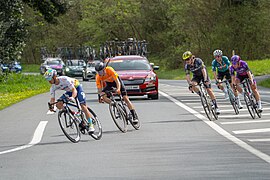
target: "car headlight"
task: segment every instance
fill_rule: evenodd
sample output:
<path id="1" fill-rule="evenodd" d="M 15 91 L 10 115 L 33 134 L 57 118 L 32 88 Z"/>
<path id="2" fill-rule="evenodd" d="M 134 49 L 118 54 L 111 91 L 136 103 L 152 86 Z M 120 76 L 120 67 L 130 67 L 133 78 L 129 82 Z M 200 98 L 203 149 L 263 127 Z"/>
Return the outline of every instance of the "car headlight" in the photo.
<path id="1" fill-rule="evenodd" d="M 156 75 L 150 74 L 146 77 L 145 82 L 153 81 L 156 81 Z"/>
<path id="2" fill-rule="evenodd" d="M 67 73 L 70 69 L 68 68 L 66 68 Z"/>

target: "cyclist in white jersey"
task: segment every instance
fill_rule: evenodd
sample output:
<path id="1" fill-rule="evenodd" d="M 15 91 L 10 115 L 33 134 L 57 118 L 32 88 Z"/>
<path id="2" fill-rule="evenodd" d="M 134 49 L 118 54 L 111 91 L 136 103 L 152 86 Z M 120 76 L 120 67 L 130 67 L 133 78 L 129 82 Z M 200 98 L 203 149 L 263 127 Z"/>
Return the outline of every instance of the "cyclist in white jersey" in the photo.
<path id="1" fill-rule="evenodd" d="M 68 77 L 66 76 L 62 76 L 56 77 L 57 73 L 54 69 L 50 69 L 45 72 L 44 76 L 47 81 L 51 84 L 50 92 L 51 98 L 50 102 L 52 103 L 55 102 L 55 91 L 58 90 L 63 90 L 67 92 L 59 98 L 60 101 L 56 104 L 56 107 L 61 110 L 63 109 L 63 101 L 61 101 L 61 100 L 66 99 L 67 95 L 69 97 L 68 100 L 75 102 L 75 98 L 78 98 L 78 100 L 83 111 L 84 112 L 89 123 L 89 128 L 88 133 L 93 133 L 95 129 L 92 123 L 92 118 L 90 113 L 86 105 L 86 101 L 85 94 L 82 88 L 82 86 L 77 79 Z M 54 109 L 49 109 L 52 110 Z"/>

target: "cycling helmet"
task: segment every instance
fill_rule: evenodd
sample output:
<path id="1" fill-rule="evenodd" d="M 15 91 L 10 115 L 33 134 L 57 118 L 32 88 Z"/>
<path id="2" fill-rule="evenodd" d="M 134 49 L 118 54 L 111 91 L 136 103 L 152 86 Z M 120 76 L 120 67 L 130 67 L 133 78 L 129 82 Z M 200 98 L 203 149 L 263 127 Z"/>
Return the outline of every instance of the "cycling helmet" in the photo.
<path id="1" fill-rule="evenodd" d="M 56 70 L 52 69 L 48 69 L 44 74 L 44 76 L 47 81 L 51 81 L 53 77 L 57 75 L 57 74 Z"/>
<path id="2" fill-rule="evenodd" d="M 231 61 L 233 65 L 236 65 L 240 60 L 241 59 L 240 56 L 236 55 L 235 55 L 231 57 Z"/>
<path id="3" fill-rule="evenodd" d="M 105 66 L 103 62 L 100 62 L 95 65 L 95 69 L 97 72 L 102 70 L 106 67 Z"/>
<path id="4" fill-rule="evenodd" d="M 218 56 L 222 56 L 222 51 L 218 49 L 213 52 L 214 57 Z"/>
<path id="5" fill-rule="evenodd" d="M 188 58 L 192 57 L 192 53 L 190 51 L 186 51 L 182 56 L 183 60 L 190 59 Z"/>

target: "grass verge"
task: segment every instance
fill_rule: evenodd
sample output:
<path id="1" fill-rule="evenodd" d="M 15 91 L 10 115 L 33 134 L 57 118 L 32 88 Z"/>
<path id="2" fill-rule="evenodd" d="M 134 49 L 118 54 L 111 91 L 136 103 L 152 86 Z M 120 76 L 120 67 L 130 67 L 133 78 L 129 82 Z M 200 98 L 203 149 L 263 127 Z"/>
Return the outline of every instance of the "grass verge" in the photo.
<path id="1" fill-rule="evenodd" d="M 1 76 L 0 79 L 0 110 L 4 109 L 6 107 L 21 101 L 27 98 L 41 93 L 48 92 L 50 87 L 49 83 L 41 76 L 39 75 L 32 75 L 16 74 L 12 74 L 12 73 L 5 76 Z"/>

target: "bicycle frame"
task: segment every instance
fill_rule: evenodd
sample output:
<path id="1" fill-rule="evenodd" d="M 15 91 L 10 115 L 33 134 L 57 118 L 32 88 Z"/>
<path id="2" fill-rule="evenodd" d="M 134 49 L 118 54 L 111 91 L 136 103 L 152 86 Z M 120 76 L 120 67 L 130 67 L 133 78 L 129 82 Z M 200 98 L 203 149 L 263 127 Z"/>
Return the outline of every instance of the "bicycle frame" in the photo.
<path id="1" fill-rule="evenodd" d="M 236 100 L 236 98 L 230 85 L 229 81 L 226 79 L 227 80 L 223 80 L 222 83 L 225 83 L 227 90 L 227 91 L 231 105 L 232 105 L 234 110 L 236 114 L 239 114 L 239 109 L 238 111 L 239 106 L 240 105 L 236 106 L 238 104 Z"/>

